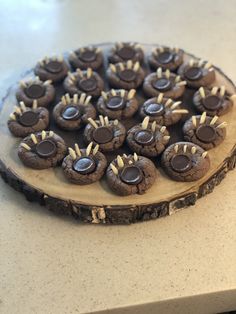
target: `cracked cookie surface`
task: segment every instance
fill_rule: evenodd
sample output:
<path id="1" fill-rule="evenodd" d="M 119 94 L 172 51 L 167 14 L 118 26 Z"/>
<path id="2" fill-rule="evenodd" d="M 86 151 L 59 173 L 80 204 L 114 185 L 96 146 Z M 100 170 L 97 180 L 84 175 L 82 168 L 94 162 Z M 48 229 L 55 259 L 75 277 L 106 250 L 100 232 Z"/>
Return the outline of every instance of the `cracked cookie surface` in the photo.
<path id="1" fill-rule="evenodd" d="M 135 154 L 133 155 L 123 155 L 122 157 L 118 155 L 107 168 L 106 175 L 109 187 L 117 194 L 124 196 L 139 193 L 137 194 L 142 194 L 152 186 L 156 179 L 157 175 L 157 171 L 155 166 L 151 160 L 145 157 Z"/>
<path id="2" fill-rule="evenodd" d="M 214 82 L 215 78 L 215 71 L 213 67 L 210 63 L 203 60 L 196 60 L 192 59 L 187 63 L 185 63 L 180 66 L 178 70 L 178 74 L 182 77 L 182 79 L 186 81 L 188 86 L 196 88 L 198 88 L 202 86 L 208 86 L 212 84 Z"/>
<path id="3" fill-rule="evenodd" d="M 73 68 L 75 69 L 79 68 L 83 70 L 85 70 L 88 68 L 95 70 L 99 69 L 102 66 L 103 62 L 103 54 L 101 49 L 93 46 L 88 46 L 90 47 L 82 47 L 70 53 L 69 57 L 69 61 Z"/>
<path id="4" fill-rule="evenodd" d="M 18 102 L 19 102 L 23 101 L 26 106 L 32 107 L 35 100 L 37 100 L 37 103 L 38 107 L 46 107 L 54 100 L 55 96 L 55 89 L 53 85 L 51 80 L 44 81 L 44 82 L 39 79 L 39 77 L 35 77 L 35 78 L 20 81 L 19 86 L 17 89 L 16 94 L 16 98 Z"/>
<path id="5" fill-rule="evenodd" d="M 39 78 L 43 81 L 50 80 L 55 83 L 63 80 L 67 74 L 69 70 L 69 68 L 66 62 L 63 57 L 64 56 L 58 56 L 60 57 L 55 56 L 57 57 L 46 57 L 38 62 L 34 69 L 35 75 L 40 77 Z"/>
<path id="6" fill-rule="evenodd" d="M 110 53 L 108 57 L 109 62 L 112 63 L 125 62 L 129 60 L 133 62 L 139 61 L 141 64 L 144 58 L 144 53 L 142 48 L 140 44 L 126 42 L 128 43 L 116 43 L 114 47 L 112 47 Z"/>
<path id="7" fill-rule="evenodd" d="M 63 139 L 52 131 L 43 131 L 33 134 L 32 134 L 23 139 L 18 148 L 18 155 L 21 160 L 25 166 L 35 169 L 45 169 L 59 165 L 63 159 L 67 151 L 67 147 Z"/>
<path id="8" fill-rule="evenodd" d="M 165 98 L 166 97 L 176 99 L 182 96 L 185 90 L 186 81 L 181 80 L 180 76 L 179 76 L 173 73 L 168 69 L 163 72 L 162 68 L 160 66 L 155 73 L 151 73 L 145 77 L 143 85 L 143 90 L 145 94 L 149 97 L 156 97 L 161 93 L 163 93 Z"/>
<path id="9" fill-rule="evenodd" d="M 104 84 L 103 80 L 99 74 L 95 72 L 90 68 L 87 69 L 82 71 L 78 68 L 76 72 L 70 73 L 72 72 L 68 72 L 68 74 L 63 83 L 64 87 L 64 88 L 70 95 L 86 93 L 86 94 L 96 98 L 100 96 L 101 92 L 104 88 Z"/>
<path id="10" fill-rule="evenodd" d="M 14 136 L 19 137 L 24 137 L 32 133 L 33 133 L 44 130 L 48 127 L 49 123 L 49 113 L 47 109 L 43 107 L 37 107 L 37 101 L 35 100 L 33 105 L 32 108 L 30 108 L 25 106 L 24 102 L 20 102 L 20 106 L 16 106 L 14 112 L 10 114 L 10 116 L 8 122 L 8 127 L 10 131 Z"/>
<path id="11" fill-rule="evenodd" d="M 103 152 L 107 152 L 115 150 L 122 146 L 125 140 L 126 134 L 126 130 L 122 123 L 117 120 L 109 120 L 108 117 L 104 117 L 100 115 L 98 120 L 94 120 L 90 118 L 88 119 L 89 123 L 86 126 L 84 130 L 84 139 L 86 143 L 94 142 L 95 144 L 99 144 L 100 150 Z"/>
<path id="12" fill-rule="evenodd" d="M 236 95 L 231 95 L 226 92 L 225 86 L 217 87 L 218 86 L 214 86 L 210 89 L 205 87 L 200 87 L 199 90 L 194 93 L 193 99 L 193 103 L 198 112 L 202 112 L 206 111 L 208 116 L 216 116 L 214 115 L 220 116 L 225 114 L 231 110 L 233 106 L 233 97 Z"/>
<path id="13" fill-rule="evenodd" d="M 69 181 L 75 184 L 84 185 L 93 183 L 100 180 L 104 174 L 107 166 L 107 161 L 105 155 L 98 151 L 100 145 L 97 145 L 92 149 L 93 143 L 90 143 L 86 149 L 80 149 L 78 145 L 79 144 L 75 144 L 75 149 L 69 148 L 69 154 L 63 159 L 62 167 L 64 174 Z"/>
<path id="14" fill-rule="evenodd" d="M 165 126 L 160 126 L 156 124 L 156 121 L 149 123 L 149 117 L 146 117 L 141 124 L 136 125 L 127 131 L 127 136 L 126 140 L 128 145 L 132 151 L 140 155 L 149 157 L 153 157 L 157 156 L 164 150 L 168 143 L 170 139 L 169 133 Z"/>
<path id="15" fill-rule="evenodd" d="M 115 90 L 113 89 L 107 92 L 102 92 L 102 94 L 98 100 L 96 107 L 100 114 L 104 116 L 108 116 L 108 118 L 113 119 L 120 119 L 124 118 L 124 119 L 132 117 L 136 112 L 138 110 L 138 106 L 139 106 L 137 98 L 135 97 L 136 91 L 137 90 L 132 89 L 129 91 L 123 90 L 125 89 Z"/>
<path id="16" fill-rule="evenodd" d="M 177 142 L 177 143 L 170 145 L 163 153 L 161 162 L 164 170 L 168 176 L 174 180 L 179 181 L 195 181 L 200 179 L 206 174 L 210 167 L 210 161 L 209 157 L 207 153 L 204 149 L 197 145 L 189 142 Z"/>
<path id="17" fill-rule="evenodd" d="M 78 94 L 74 94 L 72 98 L 67 94 L 61 98 L 61 101 L 54 107 L 53 112 L 53 117 L 57 125 L 61 128 L 69 131 L 78 130 L 88 122 L 88 118 L 95 119 L 96 115 L 96 111 L 94 107 L 91 103 L 91 96 L 87 96 L 84 92 L 78 98 Z"/>
<path id="18" fill-rule="evenodd" d="M 176 71 L 181 64 L 183 63 L 183 59 L 184 51 L 181 49 L 177 48 L 173 48 L 162 46 L 163 47 L 159 47 L 153 48 L 152 53 L 148 56 L 148 61 L 151 67 L 155 70 L 160 67 L 164 70 L 168 69 L 171 71 Z"/>
<path id="19" fill-rule="evenodd" d="M 183 131 L 184 137 L 186 141 L 192 142 L 202 147 L 203 149 L 208 150 L 214 148 L 222 143 L 226 136 L 226 123 L 219 121 L 217 116 L 212 117 L 206 116 L 206 111 L 200 116 L 194 116 L 185 122 L 183 127 Z"/>
<path id="20" fill-rule="evenodd" d="M 150 122 L 155 121 L 160 125 L 164 125 L 167 126 L 172 125 L 178 122 L 182 117 L 184 115 L 188 113 L 188 110 L 184 109 L 181 109 L 181 101 L 174 101 L 173 99 L 164 97 L 164 93 L 160 93 L 157 97 L 154 97 L 147 100 L 140 106 L 139 113 L 142 118 L 149 117 L 150 121 Z"/>
<path id="21" fill-rule="evenodd" d="M 134 64 L 131 60 L 126 61 L 128 62 L 122 62 L 114 64 L 110 64 L 107 70 L 107 76 L 109 84 L 113 87 L 116 88 L 127 89 L 125 90 L 135 89 L 141 85 L 144 79 L 145 74 L 143 69 L 141 67 L 139 62 L 137 60 Z"/>

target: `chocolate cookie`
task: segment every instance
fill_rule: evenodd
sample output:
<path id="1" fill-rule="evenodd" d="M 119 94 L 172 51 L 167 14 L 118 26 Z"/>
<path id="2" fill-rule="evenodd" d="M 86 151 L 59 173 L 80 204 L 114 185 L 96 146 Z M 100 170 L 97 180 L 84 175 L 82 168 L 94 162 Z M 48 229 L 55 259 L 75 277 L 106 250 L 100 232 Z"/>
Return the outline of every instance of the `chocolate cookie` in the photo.
<path id="1" fill-rule="evenodd" d="M 23 139 L 18 148 L 18 155 L 21 160 L 25 166 L 35 169 L 44 169 L 57 166 L 62 161 L 66 154 L 67 148 L 63 139 L 52 131 L 43 131 L 33 134 L 32 134 Z"/>
<path id="2" fill-rule="evenodd" d="M 182 115 L 187 114 L 188 110 L 180 108 L 181 102 L 182 101 L 176 101 L 176 102 L 170 98 L 165 98 L 163 93 L 160 93 L 158 96 L 147 100 L 144 103 L 140 108 L 139 113 L 142 118 L 148 117 L 150 118 L 150 122 L 155 121 L 158 123 L 156 124 L 168 126 L 176 123 L 181 119 Z"/>
<path id="3" fill-rule="evenodd" d="M 124 196 L 139 193 L 137 194 L 142 194 L 152 186 L 157 176 L 157 172 L 155 166 L 151 160 L 143 156 L 139 156 L 135 153 L 133 156 L 131 155 L 128 156 L 124 155 L 122 157 L 118 155 L 116 159 L 109 165 L 106 172 L 106 176 L 108 183 L 109 187 L 117 194 Z"/>
<path id="4" fill-rule="evenodd" d="M 80 95 L 81 93 L 85 93 L 93 97 L 99 97 L 101 93 L 101 92 L 104 88 L 104 83 L 102 79 L 99 74 L 95 72 L 90 68 L 87 68 L 89 69 L 83 71 L 79 69 L 75 70 L 77 71 L 73 73 L 68 72 L 68 76 L 65 78 L 64 83 L 64 87 L 66 91 L 72 95 L 76 94 Z"/>
<path id="5" fill-rule="evenodd" d="M 149 97 L 152 97 L 157 96 L 161 93 L 162 93 L 167 97 L 171 98 L 176 99 L 182 96 L 185 90 L 186 81 L 181 81 L 180 76 L 176 76 L 176 74 L 172 73 L 171 73 L 168 68 L 164 73 L 162 70 L 163 69 L 159 67 L 156 72 L 157 73 L 152 73 L 145 77 L 145 79 L 143 85 L 143 90 L 145 94 Z"/>
<path id="6" fill-rule="evenodd" d="M 38 77 L 34 77 L 36 78 L 29 79 L 26 81 L 20 81 L 19 87 L 18 88 L 16 92 L 16 97 L 18 101 L 18 102 L 23 101 L 26 106 L 32 107 L 34 100 L 37 100 L 37 103 L 38 107 L 46 107 L 54 100 L 55 96 L 55 89 L 51 83 L 53 83 L 49 80 L 42 82 Z"/>
<path id="7" fill-rule="evenodd" d="M 24 103 L 25 102 L 20 102 L 20 107 L 15 107 L 15 112 L 11 113 L 8 121 L 8 127 L 10 131 L 14 136 L 19 137 L 24 137 L 32 133 L 38 132 L 43 130 L 47 128 L 49 124 L 49 113 L 47 109 L 42 107 L 37 107 L 37 101 L 35 100 L 33 105 L 32 108 L 26 107 Z"/>
<path id="8" fill-rule="evenodd" d="M 176 181 L 196 181 L 203 177 L 206 174 L 210 167 L 210 160 L 207 152 L 197 145 L 187 142 L 179 142 L 169 146 L 163 153 L 161 162 L 164 169 L 167 174 L 171 178 Z"/>
<path id="9" fill-rule="evenodd" d="M 108 57 L 109 62 L 112 63 L 125 62 L 129 60 L 133 62 L 139 61 L 141 64 L 144 58 L 144 53 L 142 48 L 140 44 L 135 43 L 131 43 L 127 42 L 129 43 L 116 43 L 114 47 L 112 48 Z"/>
<path id="10" fill-rule="evenodd" d="M 126 133 L 125 127 L 117 120 L 113 120 L 109 121 L 108 116 L 104 117 L 100 115 L 98 120 L 94 121 L 94 120 L 88 117 L 89 124 L 85 127 L 84 134 L 84 139 L 86 143 L 94 142 L 95 144 L 99 144 L 101 151 L 112 151 L 121 147 L 125 139 Z"/>
<path id="11" fill-rule="evenodd" d="M 73 68 L 75 69 L 79 68 L 83 70 L 90 68 L 94 70 L 95 70 L 99 69 L 102 65 L 103 61 L 103 56 L 102 52 L 100 48 L 92 47 L 82 47 L 70 53 L 69 57 L 69 61 Z"/>
<path id="12" fill-rule="evenodd" d="M 214 82 L 215 78 L 215 72 L 213 67 L 210 63 L 203 60 L 199 60 L 199 61 L 191 59 L 188 63 L 185 63 L 179 67 L 178 72 L 178 73 L 182 78 L 182 79 L 186 81 L 188 86 L 196 88 L 203 86 L 205 87 L 210 85 Z"/>
<path id="13" fill-rule="evenodd" d="M 204 113 L 200 116 L 194 116 L 185 122 L 183 129 L 184 137 L 186 141 L 192 142 L 202 147 L 203 149 L 208 150 L 217 146 L 225 139 L 226 135 L 226 122 L 222 122 L 218 121 L 218 116 L 210 117 L 206 116 L 206 112 L 202 112 Z"/>
<path id="14" fill-rule="evenodd" d="M 88 118 L 96 119 L 96 111 L 94 107 L 90 102 L 92 96 L 87 96 L 83 92 L 78 99 L 78 94 L 74 94 L 72 98 L 67 94 L 61 98 L 61 101 L 54 107 L 53 112 L 53 117 L 57 125 L 61 128 L 69 131 L 76 130 L 80 129 L 84 124 L 88 123 Z"/>
<path id="15" fill-rule="evenodd" d="M 128 145 L 132 151 L 143 156 L 151 157 L 155 157 L 159 155 L 163 151 L 167 145 L 170 139 L 169 133 L 166 128 L 166 126 L 161 126 L 156 124 L 156 121 L 149 123 L 149 117 L 145 117 L 142 123 L 134 126 L 127 132 L 127 136 L 126 140 Z"/>
<path id="16" fill-rule="evenodd" d="M 140 64 L 138 61 L 134 63 L 130 60 L 126 62 L 114 64 L 110 64 L 108 69 L 107 70 L 107 76 L 109 84 L 113 87 L 118 88 L 127 89 L 125 90 L 135 89 L 141 85 L 143 81 L 145 75 L 143 70 L 140 66 Z"/>
<path id="17" fill-rule="evenodd" d="M 197 91 L 195 93 L 193 97 L 193 103 L 198 111 L 201 112 L 206 112 L 208 116 L 213 116 L 217 115 L 220 116 L 225 114 L 229 111 L 230 111 L 233 106 L 233 98 L 234 96 L 227 93 L 224 86 L 218 87 L 216 86 L 211 89 L 206 88 L 202 87 Z"/>
<path id="18" fill-rule="evenodd" d="M 68 70 L 69 72 L 69 67 L 61 55 L 60 57 L 52 57 L 50 58 L 46 57 L 37 63 L 37 64 L 34 70 L 36 76 L 37 75 L 43 81 L 50 80 L 53 82 L 57 82 L 61 81 L 66 77 Z"/>
<path id="19" fill-rule="evenodd" d="M 118 119 L 129 118 L 133 116 L 138 109 L 138 101 L 136 97 L 135 99 L 136 90 L 132 89 L 130 91 L 126 91 L 123 89 L 119 90 L 115 90 L 113 89 L 107 92 L 102 92 L 102 96 L 98 99 L 97 105 L 97 109 L 102 115 L 107 116 L 112 119 Z"/>
<path id="20" fill-rule="evenodd" d="M 164 70 L 168 69 L 171 71 L 176 71 L 179 66 L 183 63 L 183 54 L 184 54 L 183 50 L 178 48 L 162 47 L 157 47 L 152 50 L 152 52 L 150 56 L 149 55 L 148 61 L 151 67 L 155 70 L 160 67 Z"/>
<path id="21" fill-rule="evenodd" d="M 96 145 L 92 150 L 93 143 L 91 142 L 86 149 L 80 149 L 78 145 L 79 144 L 75 144 L 75 149 L 69 148 L 69 154 L 64 159 L 62 165 L 63 171 L 67 179 L 71 182 L 75 184 L 83 185 L 90 184 L 94 182 L 99 181 L 104 174 L 107 166 L 107 162 L 106 157 L 102 153 L 98 151 L 100 145 Z"/>

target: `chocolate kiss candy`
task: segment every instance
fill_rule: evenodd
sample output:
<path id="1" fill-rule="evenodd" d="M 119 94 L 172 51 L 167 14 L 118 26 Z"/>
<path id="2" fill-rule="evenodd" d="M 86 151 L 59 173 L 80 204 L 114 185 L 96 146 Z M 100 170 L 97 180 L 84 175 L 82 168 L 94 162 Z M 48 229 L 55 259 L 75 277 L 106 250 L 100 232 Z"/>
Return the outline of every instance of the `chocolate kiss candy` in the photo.
<path id="1" fill-rule="evenodd" d="M 37 144 L 35 149 L 37 154 L 41 157 L 46 158 L 53 156 L 56 152 L 56 146 L 54 142 L 50 140 L 47 139 L 42 141 Z"/>
<path id="2" fill-rule="evenodd" d="M 77 172 L 81 174 L 87 174 L 91 173 L 95 170 L 96 166 L 96 164 L 94 160 L 92 158 L 88 157 L 81 157 L 73 163 L 73 169 Z"/>
<path id="3" fill-rule="evenodd" d="M 79 82 L 79 86 L 83 91 L 88 92 L 95 90 L 97 87 L 97 83 L 96 79 L 92 77 L 92 78 L 83 79 Z"/>
<path id="4" fill-rule="evenodd" d="M 45 92 L 45 87 L 41 85 L 37 84 L 33 84 L 25 88 L 25 92 L 28 97 L 33 99 L 37 99 L 43 96 L 44 96 Z"/>
<path id="5" fill-rule="evenodd" d="M 202 125 L 201 127 L 200 125 L 196 131 L 196 135 L 199 140 L 206 143 L 210 143 L 214 141 L 216 137 L 216 133 L 215 128 L 209 125 Z"/>
<path id="6" fill-rule="evenodd" d="M 136 77 L 136 73 L 131 69 L 126 69 L 124 70 L 120 72 L 119 71 L 119 76 L 121 79 L 122 80 L 128 82 L 134 81 Z"/>
<path id="7" fill-rule="evenodd" d="M 109 100 L 108 100 L 106 105 L 107 107 L 108 108 L 112 110 L 120 110 L 124 107 L 125 103 L 122 97 L 118 96 L 114 96 L 114 97 L 109 98 Z"/>
<path id="8" fill-rule="evenodd" d="M 221 102 L 222 102 L 220 98 L 218 96 L 214 95 L 210 95 L 206 97 L 203 100 L 203 106 L 208 110 L 216 110 L 221 106 Z"/>
<path id="9" fill-rule="evenodd" d="M 164 106 L 162 104 L 154 103 L 149 103 L 151 104 L 147 104 L 144 108 L 144 110 L 147 115 L 154 116 L 159 116 L 163 114 L 164 110 Z"/>
<path id="10" fill-rule="evenodd" d="M 80 111 L 79 111 L 78 107 L 73 106 L 70 106 L 66 107 L 64 111 L 63 110 L 62 115 L 63 119 L 68 120 L 74 120 L 78 119 L 80 115 Z"/>
<path id="11" fill-rule="evenodd" d="M 157 80 L 152 82 L 153 87 L 158 90 L 161 91 L 165 92 L 166 91 L 170 90 L 172 85 L 171 83 L 168 79 L 164 78 L 159 78 L 161 79 L 157 79 Z"/>
<path id="12" fill-rule="evenodd" d="M 96 55 L 95 51 L 87 50 L 85 50 L 85 51 L 79 54 L 79 57 L 82 61 L 87 62 L 92 62 L 96 60 Z"/>
<path id="13" fill-rule="evenodd" d="M 171 52 L 167 51 L 165 51 L 163 52 L 158 54 L 157 59 L 161 64 L 167 64 L 171 62 L 173 60 L 174 56 Z"/>
<path id="14" fill-rule="evenodd" d="M 20 117 L 19 115 L 19 123 L 24 126 L 29 127 L 33 126 L 33 125 L 37 124 L 38 120 L 39 122 L 39 117 L 38 113 L 37 113 L 33 111 L 25 111 L 25 113 L 24 111 Z"/>
<path id="15" fill-rule="evenodd" d="M 202 76 L 202 69 L 196 66 L 194 66 L 189 68 L 185 71 L 185 75 L 188 80 L 197 80 L 201 78 Z"/>
<path id="16" fill-rule="evenodd" d="M 152 132 L 148 130 L 141 130 L 137 132 L 136 132 L 134 136 L 135 141 L 139 144 L 142 145 L 149 145 L 154 142 L 154 137 Z"/>
<path id="17" fill-rule="evenodd" d="M 192 163 L 189 157 L 186 155 L 178 154 L 180 155 L 177 155 L 173 156 L 170 163 L 173 170 L 177 172 L 185 172 L 191 169 L 192 167 Z"/>
<path id="18" fill-rule="evenodd" d="M 139 167 L 133 165 L 131 166 L 126 166 L 122 171 L 120 175 L 121 180 L 125 183 L 132 185 L 136 185 L 140 183 L 142 181 L 143 177 L 142 173 Z"/>
<path id="19" fill-rule="evenodd" d="M 96 143 L 100 144 L 104 144 L 110 142 L 113 138 L 113 134 L 112 130 L 107 127 L 103 126 L 95 129 L 93 133 L 93 138 Z"/>
<path id="20" fill-rule="evenodd" d="M 125 46 L 123 47 L 117 51 L 117 53 L 123 60 L 127 60 L 132 59 L 135 55 L 135 50 L 131 47 Z"/>
<path id="21" fill-rule="evenodd" d="M 58 61 L 54 60 L 56 61 L 50 61 L 47 63 L 45 65 L 46 70 L 51 73 L 55 74 L 61 72 L 63 67 L 62 68 L 62 63 Z"/>

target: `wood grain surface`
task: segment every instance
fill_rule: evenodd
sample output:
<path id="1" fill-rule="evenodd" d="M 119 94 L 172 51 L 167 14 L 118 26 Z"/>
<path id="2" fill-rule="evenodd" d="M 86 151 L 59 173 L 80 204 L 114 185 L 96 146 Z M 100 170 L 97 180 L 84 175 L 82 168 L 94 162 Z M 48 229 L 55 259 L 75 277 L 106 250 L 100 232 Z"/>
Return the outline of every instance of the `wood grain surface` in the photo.
<path id="1" fill-rule="evenodd" d="M 24 167 L 17 155 L 17 150 L 20 140 L 13 137 L 8 130 L 6 122 L 16 103 L 15 96 L 16 85 L 13 85 L 8 91 L 7 96 L 3 99 L 0 117 L 1 121 L 0 128 L 1 143 L 0 160 L 0 168 L 3 179 L 15 189 L 23 193 L 29 201 L 35 201 L 58 213 L 72 215 L 77 219 L 87 222 L 100 223 L 130 223 L 157 218 L 167 215 L 187 206 L 194 205 L 197 199 L 213 191 L 214 187 L 219 184 L 229 170 L 232 170 L 235 166 L 236 154 L 236 126 L 235 122 L 236 118 L 236 112 L 235 108 L 229 113 L 220 118 L 228 123 L 227 130 L 227 136 L 224 142 L 219 146 L 208 152 L 211 160 L 211 168 L 205 177 L 195 182 L 176 182 L 167 177 L 162 170 L 158 167 L 158 177 L 153 187 L 144 194 L 121 197 L 112 193 L 104 179 L 99 182 L 86 186 L 79 186 L 71 184 L 66 180 L 60 167 L 40 171 L 31 169 Z M 225 76 L 221 70 L 216 69 L 216 80 L 213 85 L 225 85 L 229 92 L 235 93 L 235 87 L 231 81 Z M 78 137 L 78 133 L 70 134 L 60 131 L 52 123 L 51 128 L 55 130 L 66 139 L 70 138 L 69 144 L 71 145 Z M 193 89 L 186 92 L 187 98 L 183 100 L 185 107 L 191 108 L 190 97 L 193 93 Z M 99 45 L 105 52 L 110 48 L 110 44 Z M 148 53 L 153 46 L 149 45 L 144 45 L 145 52 Z M 137 92 L 141 101 L 144 97 L 141 91 Z M 181 131 L 176 139 L 173 135 L 174 141 L 181 139 Z M 192 55 L 186 54 L 184 59 L 187 60 Z M 176 127 L 171 130 L 172 134 L 176 134 Z M 59 95 L 63 92 L 60 86 L 58 87 Z M 108 160 L 114 159 L 114 155 L 109 155 Z M 177 127 L 180 131 L 181 122 Z M 151 71 L 146 66 L 146 71 Z M 104 75 L 104 69 L 100 73 Z M 30 71 L 26 75 L 32 75 Z M 191 109 L 190 114 L 195 112 Z M 133 122 L 138 121 L 134 118 Z"/>

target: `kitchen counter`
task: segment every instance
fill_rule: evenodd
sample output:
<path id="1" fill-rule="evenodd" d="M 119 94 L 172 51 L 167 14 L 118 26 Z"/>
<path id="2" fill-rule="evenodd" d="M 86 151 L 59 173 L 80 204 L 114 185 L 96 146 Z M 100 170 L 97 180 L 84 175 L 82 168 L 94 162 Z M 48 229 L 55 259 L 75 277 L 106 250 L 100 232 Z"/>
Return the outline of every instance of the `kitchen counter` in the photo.
<path id="1" fill-rule="evenodd" d="M 236 193 L 236 170 L 228 174 L 225 180 L 208 196 L 199 200 L 195 206 L 184 209 L 169 217 L 128 226 L 110 226 L 81 224 L 69 218 L 59 217 L 36 204 L 28 203 L 22 196 L 0 180 L 0 314 L 33 314 L 95 313 L 140 314 L 146 313 L 177 314 L 200 314 L 221 312 L 236 309 Z M 223 69 L 234 82 L 236 81 L 236 65 L 235 61 L 236 43 L 235 39 L 236 27 L 235 11 L 236 5 L 235 0 L 181 1 L 148 0 L 144 1 L 130 0 L 31 1 L 1 0 L 0 5 L 1 26 L 0 31 L 1 46 L 0 83 L 0 93 L 2 97 L 8 86 L 18 80 L 21 70 L 34 65 L 42 56 L 69 50 L 91 43 L 132 40 L 149 43 L 158 43 L 182 47 L 188 51 L 209 60 Z"/>

